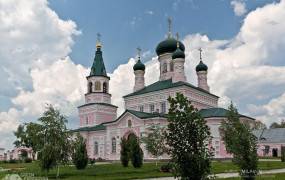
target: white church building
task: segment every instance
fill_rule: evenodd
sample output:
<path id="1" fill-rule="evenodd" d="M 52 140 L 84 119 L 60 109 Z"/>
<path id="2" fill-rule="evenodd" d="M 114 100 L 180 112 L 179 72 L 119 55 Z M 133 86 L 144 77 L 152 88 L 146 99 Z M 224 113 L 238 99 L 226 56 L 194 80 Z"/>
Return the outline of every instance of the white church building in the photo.
<path id="1" fill-rule="evenodd" d="M 111 103 L 111 95 L 109 92 L 109 83 L 110 77 L 107 75 L 103 59 L 101 43 L 97 41 L 95 57 L 90 74 L 87 78 L 87 92 L 85 95 L 85 104 L 78 107 L 79 115 L 80 127 L 72 131 L 79 132 L 86 140 L 87 151 L 89 158 L 101 158 L 107 160 L 120 160 L 120 144 L 121 138 L 127 138 L 131 135 L 135 135 L 139 138 L 146 135 L 148 126 L 155 124 L 166 126 L 167 122 L 166 114 L 168 113 L 169 105 L 167 100 L 169 96 L 174 97 L 177 92 L 183 93 L 199 111 L 202 117 L 206 120 L 211 132 L 212 138 L 212 145 L 214 149 L 214 154 L 216 158 L 222 158 L 231 157 L 227 153 L 219 132 L 219 127 L 222 120 L 226 118 L 226 114 L 227 110 L 218 107 L 218 96 L 211 93 L 210 88 L 207 82 L 207 66 L 200 57 L 200 62 L 193 71 L 195 70 L 198 78 L 198 86 L 194 85 L 187 82 L 184 70 L 185 56 L 185 47 L 183 43 L 173 38 L 169 32 L 168 37 L 157 45 L 156 50 L 160 67 L 160 74 L 158 82 L 145 86 L 145 66 L 141 61 L 139 56 L 136 64 L 132 67 L 135 75 L 135 82 L 132 93 L 123 96 L 125 107 L 125 111 L 119 116 L 117 116 L 117 107 Z M 147 151 L 142 143 L 141 146 L 144 152 L 144 159 L 152 159 L 153 157 Z M 240 115 L 241 121 L 247 121 L 252 122 L 255 120 L 249 116 Z"/>

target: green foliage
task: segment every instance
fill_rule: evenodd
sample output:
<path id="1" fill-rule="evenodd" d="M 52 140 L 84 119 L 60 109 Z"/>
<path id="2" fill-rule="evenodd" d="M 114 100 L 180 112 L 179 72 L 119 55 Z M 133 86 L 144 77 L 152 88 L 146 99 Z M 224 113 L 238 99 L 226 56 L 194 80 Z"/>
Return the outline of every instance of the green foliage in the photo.
<path id="1" fill-rule="evenodd" d="M 224 121 L 222 123 L 221 129 L 223 141 L 225 142 L 226 149 L 229 153 L 233 154 L 233 163 L 237 165 L 240 169 L 239 172 L 243 179 L 255 179 L 255 177 L 258 172 L 258 167 L 257 144 L 257 139 L 252 133 L 249 125 L 240 121 L 238 112 L 236 108 L 231 104 L 228 109 L 227 119 Z"/>
<path id="2" fill-rule="evenodd" d="M 83 137 L 79 135 L 78 133 L 73 145 L 74 147 L 73 157 L 72 155 L 73 162 L 77 169 L 85 169 L 88 163 L 88 157 L 87 153 L 85 139 L 84 141 Z"/>
<path id="3" fill-rule="evenodd" d="M 128 167 L 129 159 L 129 151 L 130 151 L 128 143 L 126 139 L 125 138 L 121 138 L 121 140 L 120 147 L 121 145 L 120 157 L 121 165 L 122 163 L 123 167 Z"/>
<path id="4" fill-rule="evenodd" d="M 140 168 L 143 164 L 143 152 L 141 148 L 140 149 L 140 145 L 138 139 L 135 137 L 131 138 L 129 138 L 128 143 L 129 143 L 130 151 L 130 157 L 132 164 L 134 168 Z"/>
<path id="5" fill-rule="evenodd" d="M 175 98 L 168 97 L 168 99 L 170 106 L 168 117 L 168 124 L 166 136 L 167 145 L 169 146 L 169 152 L 171 156 L 174 166 L 173 172 L 176 177 L 180 177 L 183 179 L 192 179 L 197 180 L 206 179 L 210 173 L 210 169 L 212 153 L 208 146 L 211 139 L 209 127 L 206 125 L 206 121 L 199 114 L 197 109 L 193 107 L 188 99 L 181 93 L 177 93 Z"/>
<path id="6" fill-rule="evenodd" d="M 147 136 L 142 138 L 142 142 L 145 143 L 147 151 L 151 153 L 157 159 L 161 156 L 166 152 L 165 141 L 165 135 L 164 137 L 165 132 L 165 128 L 161 127 L 158 125 L 153 125 L 147 129 L 148 131 Z"/>
<path id="7" fill-rule="evenodd" d="M 270 129 L 279 128 L 285 128 L 285 120 L 282 120 L 280 124 L 276 122 L 274 122 L 270 125 Z"/>
<path id="8" fill-rule="evenodd" d="M 96 159 L 94 158 L 89 158 L 89 162 L 92 166 L 96 163 Z"/>
<path id="9" fill-rule="evenodd" d="M 43 116 L 38 119 L 40 123 L 39 125 L 42 132 L 33 132 L 38 135 L 38 139 L 37 143 L 39 147 L 41 147 L 40 151 L 41 153 L 41 158 L 40 160 L 42 169 L 48 171 L 52 168 L 56 166 L 59 168 L 59 164 L 66 164 L 68 161 L 71 154 L 71 143 L 70 134 L 66 127 L 67 119 L 62 115 L 61 115 L 59 110 L 55 109 L 50 105 L 44 113 Z"/>
<path id="10" fill-rule="evenodd" d="M 31 158 L 27 158 L 23 161 L 26 163 L 31 163 L 32 161 L 32 159 Z"/>
<path id="11" fill-rule="evenodd" d="M 285 146 L 281 146 L 281 161 L 284 162 L 285 162 Z"/>

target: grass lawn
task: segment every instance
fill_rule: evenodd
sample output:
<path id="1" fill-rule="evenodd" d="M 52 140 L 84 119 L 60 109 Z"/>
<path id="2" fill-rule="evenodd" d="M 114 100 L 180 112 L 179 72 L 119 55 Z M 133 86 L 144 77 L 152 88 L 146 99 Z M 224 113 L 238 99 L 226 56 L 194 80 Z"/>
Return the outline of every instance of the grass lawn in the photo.
<path id="1" fill-rule="evenodd" d="M 112 179 L 117 180 L 123 180 L 141 178 L 162 177 L 171 176 L 171 173 L 162 173 L 156 168 L 155 163 L 145 163 L 142 168 L 135 169 L 131 166 L 126 168 L 122 167 L 118 162 L 113 164 L 109 164 L 89 166 L 84 170 L 78 170 L 73 166 L 66 166 L 60 167 L 60 175 L 61 179 L 80 179 L 84 180 L 93 179 L 108 180 Z M 45 173 L 41 171 L 39 167 L 37 162 L 22 164 L 24 163 L 13 164 L 0 164 L 0 167 L 12 169 L 10 172 L 5 172 L 0 173 L 0 178 L 3 177 L 7 173 L 17 173 L 19 174 L 32 173 L 36 176 L 45 176 Z M 213 162 L 212 172 L 215 173 L 229 172 L 233 172 L 237 171 L 237 167 L 229 161 L 224 161 L 222 162 Z M 274 161 L 259 162 L 260 170 L 276 169 L 281 168 L 285 168 L 285 163 Z M 52 179 L 56 177 L 56 169 L 54 169 L 49 172 L 48 177 Z M 282 173 L 277 175 L 271 175 L 279 177 L 278 179 L 282 178 Z M 159 163 L 158 167 L 163 164 L 164 163 Z M 284 178 L 283 179 L 285 180 L 285 174 L 283 174 Z"/>

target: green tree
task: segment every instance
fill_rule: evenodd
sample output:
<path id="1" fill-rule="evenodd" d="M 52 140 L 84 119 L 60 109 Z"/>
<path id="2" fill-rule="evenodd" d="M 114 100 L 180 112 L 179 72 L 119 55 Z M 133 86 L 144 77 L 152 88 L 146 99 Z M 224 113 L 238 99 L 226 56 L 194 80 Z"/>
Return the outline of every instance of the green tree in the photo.
<path id="1" fill-rule="evenodd" d="M 60 111 L 54 108 L 51 105 L 47 107 L 47 110 L 43 114 L 43 116 L 38 119 L 40 123 L 41 127 L 43 131 L 42 133 L 35 133 L 39 135 L 39 139 L 41 139 L 37 142 L 44 144 L 38 145 L 42 148 L 40 150 L 41 156 L 40 161 L 42 169 L 46 170 L 47 172 L 52 168 L 56 166 L 57 168 L 57 177 L 59 177 L 59 164 L 66 164 L 71 154 L 71 135 L 66 126 L 67 120 L 60 112 Z"/>
<path id="2" fill-rule="evenodd" d="M 147 151 L 151 153 L 156 159 L 156 167 L 159 157 L 161 156 L 166 152 L 165 141 L 165 135 L 164 137 L 165 132 L 165 128 L 162 127 L 158 125 L 153 125 L 146 129 L 148 130 L 147 136 L 142 138 L 142 142 L 145 143 Z"/>
<path id="3" fill-rule="evenodd" d="M 169 153 L 171 157 L 174 164 L 174 169 L 173 169 L 175 177 L 181 177 L 181 179 L 190 179 L 197 180 L 206 179 L 210 173 L 211 160 L 212 154 L 212 150 L 209 146 L 209 142 L 211 141 L 210 130 L 205 121 L 198 112 L 198 110 L 191 105 L 191 103 L 182 93 L 177 93 L 175 98 L 169 97 L 168 99 L 170 106 L 168 117 L 168 124 L 166 134 L 166 140 L 169 147 Z"/>
<path id="4" fill-rule="evenodd" d="M 257 144 L 257 138 L 253 135 L 249 126 L 247 123 L 242 123 L 239 118 L 239 114 L 236 108 L 231 104 L 228 109 L 227 119 L 223 121 L 221 127 L 222 137 L 226 147 L 227 152 L 231 153 L 233 156 L 233 162 L 240 168 L 239 172 L 242 178 L 248 180 L 255 179 L 255 177 L 258 172 L 258 167 Z"/>
<path id="5" fill-rule="evenodd" d="M 130 151 L 128 142 L 126 138 L 121 138 L 120 147 L 121 145 L 120 157 L 121 163 L 124 167 L 128 167 L 129 159 L 129 151 Z"/>
<path id="6" fill-rule="evenodd" d="M 77 136 L 73 144 L 74 151 L 72 156 L 73 162 L 77 169 L 85 169 L 88 163 L 88 157 L 87 153 L 85 140 L 83 138 L 80 134 L 77 134 Z"/>
<path id="7" fill-rule="evenodd" d="M 132 164 L 134 168 L 140 168 L 143 164 L 143 152 L 141 148 L 140 147 L 139 141 L 138 141 L 137 137 L 132 137 L 128 139 L 128 143 L 130 148 L 130 157 Z"/>
<path id="8" fill-rule="evenodd" d="M 17 139 L 14 143 L 15 146 L 17 147 L 26 146 L 25 144 L 26 138 L 25 125 L 22 125 L 20 124 L 17 129 L 18 130 L 14 131 L 14 135 L 15 135 Z"/>

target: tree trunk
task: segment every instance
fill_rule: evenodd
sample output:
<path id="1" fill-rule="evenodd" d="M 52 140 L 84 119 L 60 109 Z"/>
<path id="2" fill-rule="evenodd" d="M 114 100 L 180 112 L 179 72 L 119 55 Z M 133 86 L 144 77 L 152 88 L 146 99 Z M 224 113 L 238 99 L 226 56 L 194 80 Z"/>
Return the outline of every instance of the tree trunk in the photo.
<path id="1" fill-rule="evenodd" d="M 57 165 L 57 174 L 56 178 L 59 179 L 59 165 Z"/>

